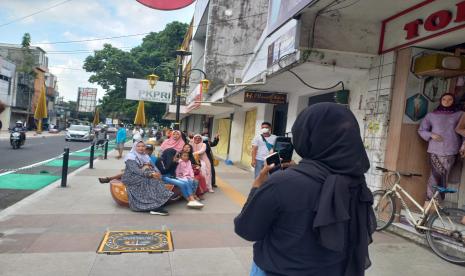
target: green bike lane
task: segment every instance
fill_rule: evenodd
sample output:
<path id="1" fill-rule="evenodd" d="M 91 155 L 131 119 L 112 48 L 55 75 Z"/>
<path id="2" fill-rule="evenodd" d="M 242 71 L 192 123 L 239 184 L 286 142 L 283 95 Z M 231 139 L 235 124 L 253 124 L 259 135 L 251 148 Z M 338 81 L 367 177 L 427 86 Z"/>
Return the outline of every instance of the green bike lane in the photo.
<path id="1" fill-rule="evenodd" d="M 0 209 L 4 209 L 25 197 L 43 188 L 60 179 L 62 175 L 63 155 L 58 157 L 40 162 L 36 165 L 28 166 L 24 167 L 12 172 L 0 174 L 0 190 L 3 196 L 0 202 Z M 90 160 L 90 147 L 70 153 L 68 164 L 68 174 L 88 164 Z M 103 158 L 105 149 L 99 148 L 94 150 L 94 159 Z M 108 151 L 115 149 L 115 144 L 114 140 L 109 142 Z"/>

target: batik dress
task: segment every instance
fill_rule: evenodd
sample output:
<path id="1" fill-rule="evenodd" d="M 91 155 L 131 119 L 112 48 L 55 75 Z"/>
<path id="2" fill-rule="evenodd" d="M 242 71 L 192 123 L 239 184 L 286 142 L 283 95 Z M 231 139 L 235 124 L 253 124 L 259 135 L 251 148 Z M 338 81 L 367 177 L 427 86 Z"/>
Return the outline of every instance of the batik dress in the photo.
<path id="1" fill-rule="evenodd" d="M 148 169 L 143 170 L 135 160 L 126 160 L 126 168 L 122 177 L 122 182 L 126 185 L 130 208 L 135 211 L 147 211 L 156 209 L 164 205 L 169 200 L 173 193 L 166 189 L 163 182 L 155 178 L 151 178 L 151 174 L 157 171 Z"/>

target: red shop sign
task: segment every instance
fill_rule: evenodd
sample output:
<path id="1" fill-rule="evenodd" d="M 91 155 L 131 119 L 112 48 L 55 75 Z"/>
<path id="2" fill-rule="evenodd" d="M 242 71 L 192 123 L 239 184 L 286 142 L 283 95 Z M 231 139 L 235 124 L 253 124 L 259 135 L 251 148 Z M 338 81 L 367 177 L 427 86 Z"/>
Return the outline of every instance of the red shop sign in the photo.
<path id="1" fill-rule="evenodd" d="M 380 54 L 406 47 L 450 32 L 465 28 L 465 0 L 427 0 L 390 17 L 382 21 L 381 33 L 379 49 Z"/>
<path id="2" fill-rule="evenodd" d="M 183 8 L 191 4 L 196 0 L 135 0 L 138 2 L 144 5 L 153 9 L 164 10 L 174 10 Z"/>

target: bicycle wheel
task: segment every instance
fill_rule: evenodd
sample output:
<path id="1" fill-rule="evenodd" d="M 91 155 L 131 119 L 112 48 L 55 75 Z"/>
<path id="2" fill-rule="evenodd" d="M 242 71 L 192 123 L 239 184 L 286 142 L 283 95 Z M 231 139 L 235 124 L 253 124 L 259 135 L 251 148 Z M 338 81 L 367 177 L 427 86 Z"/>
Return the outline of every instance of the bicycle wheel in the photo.
<path id="1" fill-rule="evenodd" d="M 391 194 L 387 194 L 385 190 L 377 190 L 372 193 L 374 199 L 373 208 L 376 217 L 377 223 L 376 231 L 380 231 L 386 228 L 391 224 L 394 219 L 395 213 L 395 202 L 393 197 Z"/>
<path id="2" fill-rule="evenodd" d="M 426 231 L 426 239 L 433 252 L 443 259 L 452 263 L 465 265 L 465 210 L 453 208 L 445 208 L 440 211 L 440 216 L 436 213 L 432 214 L 425 226 L 431 229 Z"/>

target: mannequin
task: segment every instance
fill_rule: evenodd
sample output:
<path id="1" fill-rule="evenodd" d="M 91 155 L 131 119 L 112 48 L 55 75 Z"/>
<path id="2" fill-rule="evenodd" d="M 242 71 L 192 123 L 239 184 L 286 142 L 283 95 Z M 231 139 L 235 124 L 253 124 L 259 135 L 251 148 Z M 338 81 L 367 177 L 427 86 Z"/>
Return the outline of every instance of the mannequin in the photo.
<path id="1" fill-rule="evenodd" d="M 457 133 L 465 132 L 464 130 L 460 130 L 459 123 L 464 113 L 456 107 L 454 95 L 446 93 L 441 96 L 439 106 L 433 111 L 427 114 L 421 123 L 418 132 L 423 139 L 429 143 L 428 149 L 429 159 L 431 166 L 431 174 L 428 180 L 426 197 L 427 203 L 431 199 L 434 193 L 433 186 L 447 187 L 447 181 L 450 171 L 456 160 L 462 144 L 462 137 Z M 444 194 L 441 194 L 441 199 L 444 199 Z"/>

